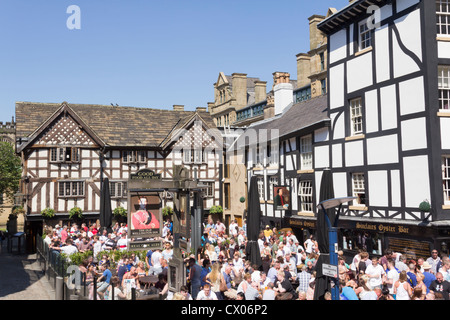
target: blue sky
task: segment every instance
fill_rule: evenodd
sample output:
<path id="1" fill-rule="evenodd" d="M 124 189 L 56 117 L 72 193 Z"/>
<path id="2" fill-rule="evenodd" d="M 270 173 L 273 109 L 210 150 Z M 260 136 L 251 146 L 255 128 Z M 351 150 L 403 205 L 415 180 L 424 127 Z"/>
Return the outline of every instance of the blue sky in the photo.
<path id="1" fill-rule="evenodd" d="M 15 112 L 15 101 L 100 104 L 170 109 L 174 104 L 185 105 L 185 110 L 193 110 L 197 107 L 206 107 L 208 102 L 213 102 L 213 85 L 221 71 L 227 74 L 244 73 L 268 82 L 268 89 L 272 84 L 272 73 L 276 71 L 290 72 L 293 79 L 297 79 L 296 54 L 309 51 L 309 34 L 308 17 L 314 14 L 325 15 L 329 7 L 340 9 L 348 4 L 348 0 L 281 0 L 277 1 L 257 0 L 166 0 L 162 1 L 146 0 L 0 0 L 0 121 L 10 121 Z M 80 7 L 81 29 L 70 30 L 65 23 L 72 15 L 66 11 L 71 4 Z"/>

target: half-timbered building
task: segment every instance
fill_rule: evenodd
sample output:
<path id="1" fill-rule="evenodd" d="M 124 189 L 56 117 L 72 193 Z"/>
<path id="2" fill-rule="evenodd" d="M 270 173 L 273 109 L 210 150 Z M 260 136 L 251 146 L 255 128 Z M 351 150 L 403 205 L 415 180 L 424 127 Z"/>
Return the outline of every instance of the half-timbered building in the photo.
<path id="1" fill-rule="evenodd" d="M 294 102 L 293 87 L 290 83 L 281 83 L 274 86 L 274 117 L 251 124 L 236 142 L 234 149 L 243 154 L 247 170 L 247 181 L 253 176 L 257 176 L 257 183 L 262 215 L 262 226 L 291 227 L 290 220 L 297 221 L 293 225 L 298 226 L 301 220 L 303 225 L 308 226 L 302 220 L 315 222 L 315 205 L 318 194 L 315 187 L 316 182 L 324 167 L 322 155 L 323 143 L 328 137 L 329 119 L 327 113 L 327 96 L 323 95 L 300 102 Z M 287 210 L 279 210 L 274 202 L 276 196 L 275 189 L 279 187 L 286 187 L 289 193 L 285 194 L 290 206 Z"/>
<path id="2" fill-rule="evenodd" d="M 163 179 L 171 179 L 173 175 L 173 165 L 182 165 L 205 186 L 203 207 L 207 210 L 214 205 L 219 205 L 220 195 L 219 188 L 219 160 L 221 156 L 216 150 L 221 150 L 221 136 L 213 131 L 215 125 L 205 108 L 199 108 L 195 111 L 185 111 L 178 105 L 173 110 L 64 103 L 60 104 L 17 102 L 16 107 L 16 152 L 22 158 L 23 172 L 21 191 L 24 195 L 28 232 L 38 232 L 43 219 L 41 211 L 46 208 L 55 209 L 57 220 L 67 220 L 69 211 L 73 207 L 81 208 L 86 219 L 95 220 L 99 217 L 101 185 L 102 178 L 109 178 L 112 210 L 119 206 L 127 208 L 127 182 L 131 174 L 143 169 L 151 169 Z M 172 206 L 171 194 L 163 194 L 163 205 Z M 180 140 L 193 142 L 179 147 Z"/>
<path id="3" fill-rule="evenodd" d="M 324 149 L 323 157 L 333 172 L 335 197 L 353 196 L 357 199 L 345 206 L 340 225 L 341 231 L 340 246 L 351 253 L 358 248 L 363 248 L 377 254 L 382 254 L 386 248 L 416 256 L 428 256 L 432 247 L 448 254 L 450 217 L 449 178 L 450 130 L 448 107 L 449 96 L 450 32 L 448 17 L 450 13 L 450 2 L 446 0 L 357 0 L 320 23 L 318 28 L 328 34 L 328 102 L 329 106 L 328 115 L 331 120 L 328 148 Z"/>

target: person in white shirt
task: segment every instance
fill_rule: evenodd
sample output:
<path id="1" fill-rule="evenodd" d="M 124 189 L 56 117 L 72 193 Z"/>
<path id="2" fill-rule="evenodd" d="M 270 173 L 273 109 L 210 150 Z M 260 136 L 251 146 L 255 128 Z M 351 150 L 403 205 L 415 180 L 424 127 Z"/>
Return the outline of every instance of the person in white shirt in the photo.
<path id="1" fill-rule="evenodd" d="M 399 258 L 398 262 L 396 262 L 395 266 L 398 270 L 399 274 L 400 273 L 403 271 L 409 272 L 409 269 L 406 263 L 407 261 L 407 257 L 404 255 L 400 255 Z"/>
<path id="2" fill-rule="evenodd" d="M 96 234 L 93 239 L 93 256 L 96 257 L 97 257 L 98 253 L 102 250 L 102 243 L 100 241 L 98 236 Z"/>
<path id="3" fill-rule="evenodd" d="M 267 287 L 266 291 L 265 289 L 262 298 L 262 300 L 275 300 L 276 293 L 275 292 L 273 289 L 274 288 L 274 284 L 271 282 L 269 282 L 267 286 Z"/>
<path id="4" fill-rule="evenodd" d="M 229 235 L 233 237 L 237 237 L 238 233 L 238 225 L 236 220 L 234 220 L 230 223 L 229 228 Z"/>
<path id="5" fill-rule="evenodd" d="M 308 256 L 315 248 L 315 243 L 314 236 L 312 235 L 310 235 L 310 238 L 305 241 L 304 244 L 305 250 Z"/>
<path id="6" fill-rule="evenodd" d="M 238 240 L 238 242 L 239 248 L 240 246 L 245 244 L 245 233 L 243 229 L 242 228 L 239 232 L 239 234 L 237 238 Z"/>
<path id="7" fill-rule="evenodd" d="M 385 272 L 383 268 L 379 263 L 379 261 L 377 257 L 373 257 L 372 260 L 372 264 L 367 267 L 365 272 L 369 277 L 369 284 L 371 288 L 371 289 L 380 288 L 382 287 L 384 277 L 386 276 Z"/>
<path id="8" fill-rule="evenodd" d="M 151 257 L 151 259 L 152 265 L 150 271 L 149 269 L 149 274 L 157 275 L 162 272 L 162 268 L 161 261 L 163 258 L 163 254 L 162 256 L 161 250 L 158 249 L 154 251 Z"/>
<path id="9" fill-rule="evenodd" d="M 67 261 L 69 262 L 71 261 L 70 256 L 73 254 L 78 252 L 78 250 L 73 244 L 73 243 L 72 239 L 68 238 L 66 241 L 66 245 L 62 247 L 61 247 L 60 251 L 68 256 L 67 257 Z"/>
<path id="10" fill-rule="evenodd" d="M 388 262 L 388 271 L 386 275 L 386 279 L 385 283 L 386 283 L 388 290 L 389 288 L 389 292 L 392 296 L 394 293 L 394 287 L 393 287 L 399 278 L 399 272 L 396 270 L 395 265 L 395 260 L 393 259 L 389 259 Z"/>
<path id="11" fill-rule="evenodd" d="M 122 233 L 122 234 L 121 238 L 117 241 L 117 248 L 121 251 L 127 250 L 128 241 L 126 235 L 126 233 Z"/>
<path id="12" fill-rule="evenodd" d="M 209 284 L 205 284 L 203 287 L 203 290 L 200 291 L 197 296 L 195 300 L 218 300 L 217 296 L 216 295 L 211 289 L 210 285 Z"/>

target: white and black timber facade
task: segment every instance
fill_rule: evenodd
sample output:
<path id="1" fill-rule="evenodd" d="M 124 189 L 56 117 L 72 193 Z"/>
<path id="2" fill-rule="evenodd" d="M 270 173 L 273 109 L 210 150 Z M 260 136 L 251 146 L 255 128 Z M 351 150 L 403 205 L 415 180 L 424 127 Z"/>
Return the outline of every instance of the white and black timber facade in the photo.
<path id="1" fill-rule="evenodd" d="M 221 150 L 221 138 L 210 115 L 202 109 L 197 111 L 169 110 L 98 105 L 16 102 L 16 153 L 21 157 L 23 170 L 20 190 L 24 197 L 24 206 L 26 213 L 26 231 L 31 239 L 42 230 L 44 218 L 40 213 L 46 208 L 53 208 L 56 214 L 53 222 L 65 221 L 69 223 L 69 210 L 76 206 L 82 209 L 84 220 L 95 221 L 99 218 L 100 206 L 100 198 L 103 178 L 108 178 L 110 184 L 111 204 L 113 210 L 117 207 L 127 208 L 127 182 L 131 174 L 143 169 L 150 169 L 164 179 L 171 179 L 173 175 L 173 165 L 183 165 L 188 171 L 191 178 L 197 177 L 200 184 L 206 185 L 203 201 L 203 207 L 206 211 L 214 205 L 220 205 L 220 161 L 221 153 L 215 150 Z M 170 193 L 162 194 L 163 205 L 174 206 Z M 183 141 L 192 141 L 192 149 L 178 146 Z"/>
<path id="2" fill-rule="evenodd" d="M 450 143 L 450 118 L 448 98 L 450 61 L 450 28 L 442 17 L 450 13 L 449 0 L 409 0 L 375 1 L 357 0 L 319 24 L 318 28 L 327 34 L 329 58 L 328 65 L 328 115 L 331 121 L 328 149 L 328 166 L 332 169 L 335 197 L 356 196 L 356 200 L 345 206 L 340 225 L 340 247 L 350 251 L 363 247 L 376 254 L 382 254 L 387 248 L 417 256 L 428 256 L 432 247 L 447 255 L 450 242 L 449 169 Z M 427 200 L 432 207 L 429 211 L 422 205 Z M 373 11 L 373 5 L 379 6 L 379 10 Z"/>

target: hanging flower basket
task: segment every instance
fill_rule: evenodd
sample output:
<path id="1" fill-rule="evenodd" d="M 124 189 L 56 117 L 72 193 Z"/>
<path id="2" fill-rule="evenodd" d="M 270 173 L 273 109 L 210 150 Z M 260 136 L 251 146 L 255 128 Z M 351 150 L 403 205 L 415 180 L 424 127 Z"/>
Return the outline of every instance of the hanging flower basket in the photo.
<path id="1" fill-rule="evenodd" d="M 419 208 L 421 211 L 426 212 L 430 212 L 431 208 L 431 206 L 428 200 L 424 200 L 421 204 L 420 202 Z"/>
<path id="2" fill-rule="evenodd" d="M 50 219 L 54 217 L 55 215 L 55 210 L 51 208 L 45 208 L 45 209 L 41 211 L 41 215 L 45 218 Z"/>
<path id="3" fill-rule="evenodd" d="M 244 203 L 245 201 L 245 197 L 241 197 L 240 200 L 241 203 Z"/>
<path id="4" fill-rule="evenodd" d="M 116 217 L 126 217 L 127 215 L 127 210 L 125 208 L 118 206 L 120 207 L 116 207 L 113 211 L 113 215 Z"/>
<path id="5" fill-rule="evenodd" d="M 81 208 L 77 207 L 73 207 L 69 212 L 69 218 L 72 219 L 82 219 L 83 217 L 83 213 Z"/>
<path id="6" fill-rule="evenodd" d="M 165 217 L 169 216 L 173 214 L 173 210 L 172 207 L 168 206 L 165 206 L 162 210 L 163 216 Z"/>
<path id="7" fill-rule="evenodd" d="M 218 206 L 212 206 L 210 209 L 210 213 L 213 214 L 219 214 L 223 213 L 223 209 L 220 205 Z"/>

